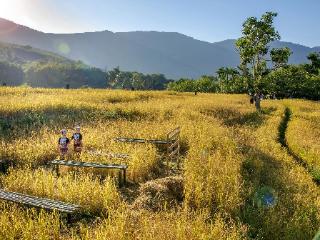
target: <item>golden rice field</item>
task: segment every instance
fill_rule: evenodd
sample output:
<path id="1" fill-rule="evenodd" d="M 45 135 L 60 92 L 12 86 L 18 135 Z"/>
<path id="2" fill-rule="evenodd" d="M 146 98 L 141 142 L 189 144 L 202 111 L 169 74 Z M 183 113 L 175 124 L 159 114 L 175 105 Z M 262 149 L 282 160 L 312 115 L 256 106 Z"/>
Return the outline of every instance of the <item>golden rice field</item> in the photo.
<path id="1" fill-rule="evenodd" d="M 313 102 L 304 101 L 289 101 L 288 104 L 292 112 L 292 118 L 288 126 L 287 143 L 290 148 L 298 158 L 305 162 L 311 173 L 316 180 L 320 183 L 320 126 L 320 107 L 319 103 Z"/>
<path id="2" fill-rule="evenodd" d="M 206 94 L 193 95 L 188 93 L 103 90 L 60 90 L 2 87 L 0 91 L 0 160 L 11 160 L 14 164 L 6 174 L 0 174 L 0 184 L 2 189 L 53 199 L 80 205 L 81 213 L 70 222 L 63 214 L 28 208 L 0 200 L 0 239 L 175 239 L 298 239 L 313 239 L 320 227 L 320 189 L 315 180 L 319 175 L 320 159 L 319 135 L 320 131 L 320 103 L 302 100 L 266 100 L 262 102 L 262 112 L 256 112 L 246 95 Z M 84 150 L 78 160 L 88 162 L 113 163 L 124 163 L 128 165 L 128 187 L 118 187 L 117 171 L 62 168 L 59 177 L 46 163 L 58 157 L 57 144 L 61 128 L 67 128 L 70 136 L 76 123 L 81 125 L 84 138 Z M 150 144 L 129 144 L 114 142 L 115 137 L 130 137 L 154 139 L 164 139 L 167 132 L 177 126 L 181 126 L 181 168 L 176 170 L 175 163 L 170 163 L 169 179 L 166 172 L 164 150 Z M 127 153 L 132 157 L 128 159 L 110 159 L 104 156 L 94 155 L 92 151 Z M 292 111 L 285 134 L 281 134 L 286 107 Z M 67 158 L 72 159 L 76 157 L 71 151 Z M 281 145 L 281 137 L 285 139 L 286 145 Z"/>

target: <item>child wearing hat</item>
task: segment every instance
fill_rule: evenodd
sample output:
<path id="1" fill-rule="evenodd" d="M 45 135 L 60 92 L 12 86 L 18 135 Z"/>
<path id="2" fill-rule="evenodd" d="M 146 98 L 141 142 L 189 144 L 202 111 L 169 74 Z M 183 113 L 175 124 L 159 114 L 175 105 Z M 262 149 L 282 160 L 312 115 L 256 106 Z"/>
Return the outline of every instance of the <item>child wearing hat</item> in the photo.
<path id="1" fill-rule="evenodd" d="M 79 153 L 81 153 L 83 144 L 82 143 L 82 135 L 80 131 L 80 126 L 76 126 L 75 129 L 75 134 L 74 132 L 71 139 L 74 141 L 74 152 Z"/>
<path id="2" fill-rule="evenodd" d="M 65 159 L 64 158 L 68 151 L 68 145 L 70 142 L 69 138 L 67 136 L 67 131 L 66 129 L 62 129 L 61 131 L 61 135 L 63 135 L 59 138 L 58 142 L 58 146 L 60 154 L 61 159 Z"/>

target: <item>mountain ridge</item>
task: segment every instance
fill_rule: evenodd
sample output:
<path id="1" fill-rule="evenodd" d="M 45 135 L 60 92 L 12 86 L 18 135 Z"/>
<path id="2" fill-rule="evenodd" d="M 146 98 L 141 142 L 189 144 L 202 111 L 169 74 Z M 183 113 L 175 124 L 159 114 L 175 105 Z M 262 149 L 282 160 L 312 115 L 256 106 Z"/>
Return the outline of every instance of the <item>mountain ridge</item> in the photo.
<path id="1" fill-rule="evenodd" d="M 207 74 L 214 74 L 217 69 L 224 66 L 235 67 L 239 64 L 239 56 L 235 48 L 234 39 L 229 39 L 218 42 L 211 43 L 206 41 L 198 40 L 192 37 L 176 32 L 144 31 L 118 32 L 113 32 L 108 30 L 82 33 L 66 33 L 58 34 L 41 32 L 0 18 L 0 41 L 23 45 L 27 45 L 47 51 L 57 53 L 65 57 L 75 60 L 80 60 L 87 64 L 106 70 L 119 66 L 122 70 L 133 71 L 137 71 L 145 73 L 164 73 L 168 78 L 176 79 L 184 77 L 195 78 Z M 289 62 L 295 64 L 308 62 L 306 56 L 311 52 L 316 51 L 320 51 L 320 47 L 315 47 L 311 48 L 303 45 L 294 43 L 277 41 L 271 44 L 271 47 L 280 47 L 287 46 L 291 48 L 293 52 Z"/>

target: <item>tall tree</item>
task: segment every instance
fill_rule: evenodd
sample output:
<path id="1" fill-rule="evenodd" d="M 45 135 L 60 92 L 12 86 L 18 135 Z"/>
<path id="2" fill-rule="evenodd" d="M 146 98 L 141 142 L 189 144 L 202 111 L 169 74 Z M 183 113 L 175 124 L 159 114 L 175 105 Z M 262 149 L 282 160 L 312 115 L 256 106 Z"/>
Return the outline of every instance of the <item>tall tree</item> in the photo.
<path id="1" fill-rule="evenodd" d="M 270 51 L 270 53 L 271 59 L 274 65 L 274 68 L 277 68 L 282 67 L 287 65 L 289 58 L 292 53 L 290 49 L 287 47 L 283 47 L 285 48 L 275 48 Z"/>
<path id="2" fill-rule="evenodd" d="M 253 82 L 253 90 L 255 93 L 259 93 L 258 84 L 261 79 L 262 75 L 266 68 L 266 56 L 268 52 L 269 47 L 268 46 L 269 43 L 275 40 L 280 40 L 280 35 L 275 29 L 273 25 L 273 21 L 277 14 L 273 12 L 267 12 L 259 19 L 252 17 L 248 18 L 243 24 L 242 35 L 236 42 L 237 47 L 240 55 L 241 61 L 241 65 L 248 66 Z M 256 104 L 257 109 L 260 109 L 260 103 Z"/>

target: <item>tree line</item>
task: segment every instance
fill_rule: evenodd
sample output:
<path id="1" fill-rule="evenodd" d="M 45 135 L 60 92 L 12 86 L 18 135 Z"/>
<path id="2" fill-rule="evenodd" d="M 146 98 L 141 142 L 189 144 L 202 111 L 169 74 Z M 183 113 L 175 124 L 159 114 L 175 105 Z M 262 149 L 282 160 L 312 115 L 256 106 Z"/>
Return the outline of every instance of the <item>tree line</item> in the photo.
<path id="1" fill-rule="evenodd" d="M 80 62 L 67 63 L 53 62 L 41 62 L 35 61 L 22 66 L 17 64 L 13 64 L 3 61 L 0 64 L 0 85 L 12 86 L 27 85 L 32 87 L 57 88 L 66 88 L 64 87 L 76 88 L 85 87 L 102 88 L 106 87 L 105 72 L 97 68 L 89 67 Z"/>
<path id="2" fill-rule="evenodd" d="M 307 57 L 310 63 L 297 65 L 288 65 L 289 58 L 292 53 L 288 47 L 282 48 L 268 49 L 271 41 L 280 40 L 280 36 L 273 26 L 273 21 L 277 14 L 272 12 L 267 12 L 259 19 L 252 17 L 248 18 L 243 24 L 242 35 L 236 42 L 236 46 L 240 56 L 240 65 L 236 68 L 222 67 L 216 72 L 216 76 L 204 76 L 196 80 L 184 79 L 169 83 L 168 89 L 183 92 L 199 92 L 242 93 L 261 94 L 268 95 L 279 98 L 306 98 L 316 100 L 320 100 L 320 53 L 310 53 Z"/>
<path id="3" fill-rule="evenodd" d="M 173 81 L 168 79 L 162 74 L 145 74 L 137 72 L 121 71 L 119 67 L 117 67 L 112 70 L 107 72 L 106 76 L 108 85 L 109 86 L 116 89 L 120 89 L 141 90 L 166 90 L 168 83 Z"/>
<path id="4" fill-rule="evenodd" d="M 145 90 L 164 90 L 167 88 L 167 84 L 172 81 L 168 79 L 162 74 L 144 74 L 137 72 L 121 71 L 119 67 L 115 68 L 111 71 L 105 72 L 97 68 L 89 67 L 81 62 L 73 62 L 69 63 L 65 62 L 41 62 L 35 61 L 22 66 L 17 64 L 13 64 L 2 60 L 0 63 L 0 84 L 8 86 L 17 86 L 25 84 L 32 87 L 57 88 L 87 88 L 85 87 L 102 88 L 128 89 Z"/>
<path id="5" fill-rule="evenodd" d="M 243 75 L 239 69 L 234 68 L 222 67 L 216 72 L 216 76 L 203 76 L 196 80 L 183 78 L 177 81 L 171 82 L 168 85 L 168 89 L 173 91 L 186 92 L 222 93 L 250 93 L 252 94 L 258 91 L 266 96 L 273 96 L 279 98 L 305 98 L 315 100 L 319 100 L 320 94 L 320 53 L 311 53 L 307 58 L 311 61 L 308 64 L 292 65 L 275 62 L 273 62 L 273 67 L 265 71 L 260 79 L 255 83 L 249 74 Z"/>
<path id="6" fill-rule="evenodd" d="M 25 83 L 33 87 L 43 87 L 62 88 L 66 87 L 75 88 L 87 87 L 100 88 L 106 88 L 105 74 L 101 69 L 89 67 L 81 62 L 76 62 L 68 64 L 62 63 L 49 62 L 45 64 L 39 63 L 37 62 L 32 64 L 26 69 L 25 74 Z"/>

